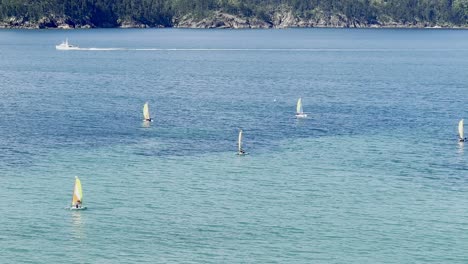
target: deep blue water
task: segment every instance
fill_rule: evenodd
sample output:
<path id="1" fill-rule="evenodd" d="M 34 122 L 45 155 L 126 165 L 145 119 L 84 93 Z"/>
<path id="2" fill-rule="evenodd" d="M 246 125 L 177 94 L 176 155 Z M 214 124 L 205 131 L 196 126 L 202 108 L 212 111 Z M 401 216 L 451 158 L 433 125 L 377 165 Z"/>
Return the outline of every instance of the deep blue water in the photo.
<path id="1" fill-rule="evenodd" d="M 458 119 L 467 118 L 468 66 L 468 33 L 462 30 L 317 29 L 257 30 L 108 29 L 104 30 L 0 30 L 0 262 L 61 263 L 153 263 L 157 262 L 196 263 L 468 263 L 468 162 L 466 146 L 457 142 Z M 64 209 L 69 203 L 75 174 L 82 179 L 87 211 L 73 212 Z M 251 155 L 242 158 L 235 156 L 237 134 L 240 127 L 245 131 L 244 146 Z M 77 51 L 58 51 L 53 47 L 66 38 L 84 49 Z M 146 100 L 155 121 L 148 127 L 143 124 L 141 109 Z M 300 96 L 309 119 L 294 119 L 295 103 Z"/>

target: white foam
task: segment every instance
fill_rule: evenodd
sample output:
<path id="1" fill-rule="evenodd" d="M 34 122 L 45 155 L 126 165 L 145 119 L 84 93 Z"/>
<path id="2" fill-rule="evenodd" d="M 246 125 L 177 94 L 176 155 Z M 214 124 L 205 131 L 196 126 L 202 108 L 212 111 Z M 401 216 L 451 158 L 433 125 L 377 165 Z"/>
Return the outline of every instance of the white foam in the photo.
<path id="1" fill-rule="evenodd" d="M 468 49 L 401 49 L 349 49 L 327 48 L 80 48 L 77 50 L 86 51 L 186 51 L 190 52 L 191 51 L 215 52 L 219 51 L 238 52 L 248 52 L 252 51 L 261 52 L 383 52 L 420 51 L 424 52 L 429 51 L 468 51 Z"/>

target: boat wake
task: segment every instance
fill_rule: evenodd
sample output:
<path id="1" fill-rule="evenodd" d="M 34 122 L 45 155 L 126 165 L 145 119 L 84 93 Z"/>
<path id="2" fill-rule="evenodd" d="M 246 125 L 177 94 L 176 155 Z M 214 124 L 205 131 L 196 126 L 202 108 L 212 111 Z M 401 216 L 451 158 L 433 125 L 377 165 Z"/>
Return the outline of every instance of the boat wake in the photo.
<path id="1" fill-rule="evenodd" d="M 123 50 L 127 50 L 129 49 L 121 48 L 79 48 L 75 50 L 88 51 L 116 51 Z"/>
<path id="2" fill-rule="evenodd" d="M 311 52 L 384 52 L 407 51 L 454 51 L 450 49 L 350 49 L 328 48 L 97 48 L 93 47 L 89 48 L 82 48 L 76 47 L 72 50 L 87 51 L 196 51 L 204 51 L 208 52 L 212 51 L 245 52 L 253 51 L 258 52 Z M 462 50 L 468 50 L 467 48 Z"/>
<path id="3" fill-rule="evenodd" d="M 328 49 L 283 49 L 261 48 L 76 48 L 73 50 L 90 51 L 209 51 L 266 51 L 288 51 L 292 52 L 297 51 L 338 51 L 340 50 Z"/>

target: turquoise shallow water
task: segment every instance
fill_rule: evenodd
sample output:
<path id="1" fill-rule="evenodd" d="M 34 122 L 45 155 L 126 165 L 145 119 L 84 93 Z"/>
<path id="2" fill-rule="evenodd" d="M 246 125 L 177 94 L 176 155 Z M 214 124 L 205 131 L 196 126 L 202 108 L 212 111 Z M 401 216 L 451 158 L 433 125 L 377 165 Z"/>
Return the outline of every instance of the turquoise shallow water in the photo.
<path id="1" fill-rule="evenodd" d="M 468 116 L 466 108 L 468 39 L 466 31 L 438 30 L 351 30 L 333 29 L 233 31 L 229 30 L 163 30 L 0 31 L 0 111 L 0 262 L 5 263 L 153 263 L 157 262 L 194 263 L 468 263 L 468 183 L 467 146 L 456 142 L 456 127 L 459 119 Z M 63 209 L 69 205 L 75 174 L 82 179 L 87 211 L 73 212 Z M 59 52 L 52 47 L 65 38 L 85 48 L 122 48 L 126 50 Z M 242 158 L 234 155 L 238 128 L 245 131 L 245 147 L 251 154 Z M 311 118 L 304 120 L 294 120 L 295 102 L 300 95 Z M 147 128 L 141 122 L 141 106 L 147 100 L 156 121 Z"/>

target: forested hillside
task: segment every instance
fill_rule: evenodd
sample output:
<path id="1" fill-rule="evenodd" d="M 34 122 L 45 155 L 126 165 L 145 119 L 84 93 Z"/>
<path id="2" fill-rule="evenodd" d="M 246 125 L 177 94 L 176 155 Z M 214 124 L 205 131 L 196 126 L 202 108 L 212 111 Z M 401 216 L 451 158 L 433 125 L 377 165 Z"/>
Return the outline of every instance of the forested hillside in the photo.
<path id="1" fill-rule="evenodd" d="M 41 28 L 68 27 L 208 27 L 244 28 L 249 27 L 290 27 L 299 26 L 304 27 L 323 26 L 354 27 L 405 26 L 445 26 L 449 27 L 458 26 L 466 27 L 468 22 L 468 0 L 150 0 L 149 0 L 0 0 L 0 27 L 37 27 Z"/>

